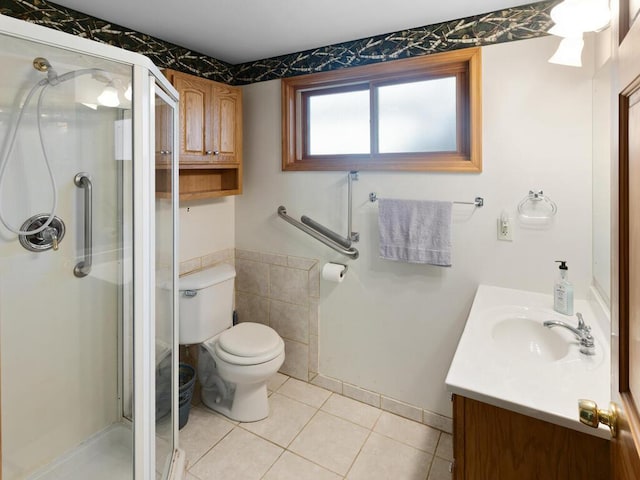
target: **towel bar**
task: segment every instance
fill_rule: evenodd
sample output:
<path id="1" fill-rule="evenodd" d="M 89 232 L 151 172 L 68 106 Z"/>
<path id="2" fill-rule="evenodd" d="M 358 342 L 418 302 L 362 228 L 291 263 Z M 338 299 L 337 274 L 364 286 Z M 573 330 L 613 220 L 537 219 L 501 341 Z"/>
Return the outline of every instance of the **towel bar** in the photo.
<path id="1" fill-rule="evenodd" d="M 473 205 L 476 207 L 480 207 L 484 206 L 484 198 L 479 196 L 475 198 L 473 202 L 455 201 L 451 203 L 458 204 Z M 378 195 L 374 192 L 370 192 L 369 197 L 370 202 L 376 202 L 378 199 Z"/>

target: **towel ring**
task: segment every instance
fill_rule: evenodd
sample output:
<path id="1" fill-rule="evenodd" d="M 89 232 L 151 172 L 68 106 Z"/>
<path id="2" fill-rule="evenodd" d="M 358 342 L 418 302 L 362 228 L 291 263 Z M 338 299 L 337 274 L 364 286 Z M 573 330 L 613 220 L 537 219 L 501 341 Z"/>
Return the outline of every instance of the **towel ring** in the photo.
<path id="1" fill-rule="evenodd" d="M 530 190 L 527 196 L 520 201 L 517 207 L 519 214 L 527 218 L 550 218 L 557 213 L 557 205 L 548 197 L 544 195 L 542 190 L 536 191 Z M 528 209 L 536 208 L 539 202 L 544 202 L 544 205 L 548 206 L 549 210 L 546 214 L 533 216 L 526 213 Z"/>

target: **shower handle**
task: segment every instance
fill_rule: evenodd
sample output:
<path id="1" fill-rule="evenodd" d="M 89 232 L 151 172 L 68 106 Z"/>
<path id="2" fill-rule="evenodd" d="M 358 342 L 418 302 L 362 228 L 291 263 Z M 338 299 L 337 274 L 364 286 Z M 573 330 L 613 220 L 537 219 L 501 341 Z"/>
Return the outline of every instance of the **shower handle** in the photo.
<path id="1" fill-rule="evenodd" d="M 92 265 L 92 185 L 89 173 L 81 172 L 74 177 L 74 182 L 77 187 L 84 189 L 84 258 L 74 268 L 74 276 L 81 278 L 86 276 L 90 273 Z"/>

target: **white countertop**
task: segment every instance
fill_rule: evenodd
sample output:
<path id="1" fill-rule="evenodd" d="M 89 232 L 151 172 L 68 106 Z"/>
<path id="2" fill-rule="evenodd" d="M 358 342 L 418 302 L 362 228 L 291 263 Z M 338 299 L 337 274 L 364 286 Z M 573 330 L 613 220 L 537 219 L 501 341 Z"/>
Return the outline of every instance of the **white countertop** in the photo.
<path id="1" fill-rule="evenodd" d="M 567 341 L 568 351 L 562 358 L 552 359 L 534 342 L 520 349 L 522 342 L 504 343 L 504 331 L 502 344 L 494 339 L 498 337 L 493 327 L 508 319 L 541 322 L 548 320 L 561 320 L 573 326 L 577 326 L 577 317 L 559 314 L 553 310 L 553 296 L 484 285 L 480 285 L 478 289 L 461 338 L 446 378 L 446 386 L 453 393 L 576 430 L 608 439 L 610 435 L 608 427 L 594 429 L 581 424 L 578 419 L 578 398 L 593 399 L 600 408 L 607 408 L 610 398 L 610 363 L 609 332 L 605 331 L 589 301 L 576 299 L 573 311 L 582 313 L 585 323 L 591 327 L 596 346 L 596 355 L 587 356 L 579 352 L 579 343 L 571 332 L 561 327 L 553 327 L 553 332 L 562 336 L 560 341 Z"/>

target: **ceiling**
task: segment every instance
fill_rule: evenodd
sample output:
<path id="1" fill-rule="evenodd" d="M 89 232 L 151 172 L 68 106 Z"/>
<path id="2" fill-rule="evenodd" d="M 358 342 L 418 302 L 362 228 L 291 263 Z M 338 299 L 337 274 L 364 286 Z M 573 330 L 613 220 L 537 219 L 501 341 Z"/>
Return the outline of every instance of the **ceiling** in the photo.
<path id="1" fill-rule="evenodd" d="M 115 23 L 233 64 L 246 62 L 385 33 L 437 23 L 529 3 L 534 0 L 391 0 L 184 0 L 178 2 L 170 0 L 53 0 L 58 4 Z"/>

